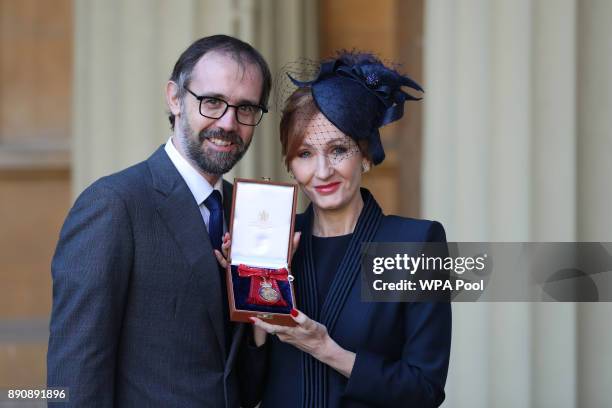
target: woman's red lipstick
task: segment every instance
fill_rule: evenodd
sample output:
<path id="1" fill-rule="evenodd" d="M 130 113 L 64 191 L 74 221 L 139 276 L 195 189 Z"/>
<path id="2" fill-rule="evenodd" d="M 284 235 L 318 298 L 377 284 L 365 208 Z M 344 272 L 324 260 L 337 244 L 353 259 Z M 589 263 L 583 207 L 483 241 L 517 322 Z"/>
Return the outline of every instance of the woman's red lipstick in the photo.
<path id="1" fill-rule="evenodd" d="M 334 192 L 339 188 L 340 184 L 340 182 L 335 182 L 323 185 L 315 186 L 316 191 L 321 194 L 330 194 Z"/>

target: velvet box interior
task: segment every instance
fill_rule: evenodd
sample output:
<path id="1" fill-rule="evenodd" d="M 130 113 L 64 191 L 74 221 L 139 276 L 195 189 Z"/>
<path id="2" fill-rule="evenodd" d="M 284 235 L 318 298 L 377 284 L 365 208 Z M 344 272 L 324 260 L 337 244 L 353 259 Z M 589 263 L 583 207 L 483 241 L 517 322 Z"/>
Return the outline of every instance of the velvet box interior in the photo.
<path id="1" fill-rule="evenodd" d="M 289 313 L 295 305 L 294 293 L 289 264 L 294 226 L 297 189 L 293 184 L 243 179 L 235 179 L 230 225 L 231 245 L 229 255 L 230 263 L 227 270 L 227 281 L 230 315 L 230 319 L 234 321 L 250 322 L 249 317 L 255 316 L 275 324 L 294 325 Z"/>

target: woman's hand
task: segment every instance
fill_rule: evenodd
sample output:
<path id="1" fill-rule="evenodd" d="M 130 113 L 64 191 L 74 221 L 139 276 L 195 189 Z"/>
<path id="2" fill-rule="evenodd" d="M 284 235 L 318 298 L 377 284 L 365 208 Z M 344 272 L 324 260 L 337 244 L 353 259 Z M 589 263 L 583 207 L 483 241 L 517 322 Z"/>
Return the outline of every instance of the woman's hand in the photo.
<path id="1" fill-rule="evenodd" d="M 293 318 L 298 324 L 296 327 L 290 327 L 270 324 L 265 322 L 258 318 L 252 317 L 255 326 L 261 328 L 270 334 L 277 335 L 279 340 L 293 345 L 303 351 L 313 355 L 324 347 L 330 338 L 325 326 L 309 318 L 304 314 L 299 312 L 294 308 L 291 313 Z"/>
<path id="2" fill-rule="evenodd" d="M 276 335 L 280 341 L 290 344 L 303 351 L 312 355 L 313 357 L 330 366 L 348 378 L 350 375 L 354 364 L 356 355 L 353 353 L 340 347 L 329 335 L 326 327 L 322 324 L 311 319 L 303 313 L 293 309 L 291 315 L 297 326 L 293 327 L 274 325 L 263 321 L 254 317 L 250 317 L 255 326 L 264 330 L 269 334 Z"/>

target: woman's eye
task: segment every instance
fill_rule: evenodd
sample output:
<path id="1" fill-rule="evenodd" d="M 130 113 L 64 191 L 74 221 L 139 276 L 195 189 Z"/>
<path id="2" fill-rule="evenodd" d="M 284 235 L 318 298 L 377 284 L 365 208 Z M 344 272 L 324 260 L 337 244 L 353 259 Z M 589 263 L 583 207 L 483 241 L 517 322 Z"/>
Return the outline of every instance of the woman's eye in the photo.
<path id="1" fill-rule="evenodd" d="M 302 151 L 298 153 L 298 157 L 301 158 L 307 158 L 311 156 L 311 153 L 308 151 Z"/>
<path id="2" fill-rule="evenodd" d="M 347 147 L 343 146 L 336 146 L 332 149 L 332 153 L 337 156 L 340 155 L 347 153 L 348 149 Z"/>

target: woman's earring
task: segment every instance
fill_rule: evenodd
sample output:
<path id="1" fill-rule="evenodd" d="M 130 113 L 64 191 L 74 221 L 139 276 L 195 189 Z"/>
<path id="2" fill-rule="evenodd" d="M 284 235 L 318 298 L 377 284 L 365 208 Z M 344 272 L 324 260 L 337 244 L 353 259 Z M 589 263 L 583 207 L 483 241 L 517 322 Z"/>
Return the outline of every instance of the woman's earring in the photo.
<path id="1" fill-rule="evenodd" d="M 295 177 L 292 171 L 289 171 L 289 176 L 291 179 L 295 179 Z"/>
<path id="2" fill-rule="evenodd" d="M 361 166 L 362 173 L 367 173 L 370 169 L 370 163 L 367 161 L 362 161 Z"/>

